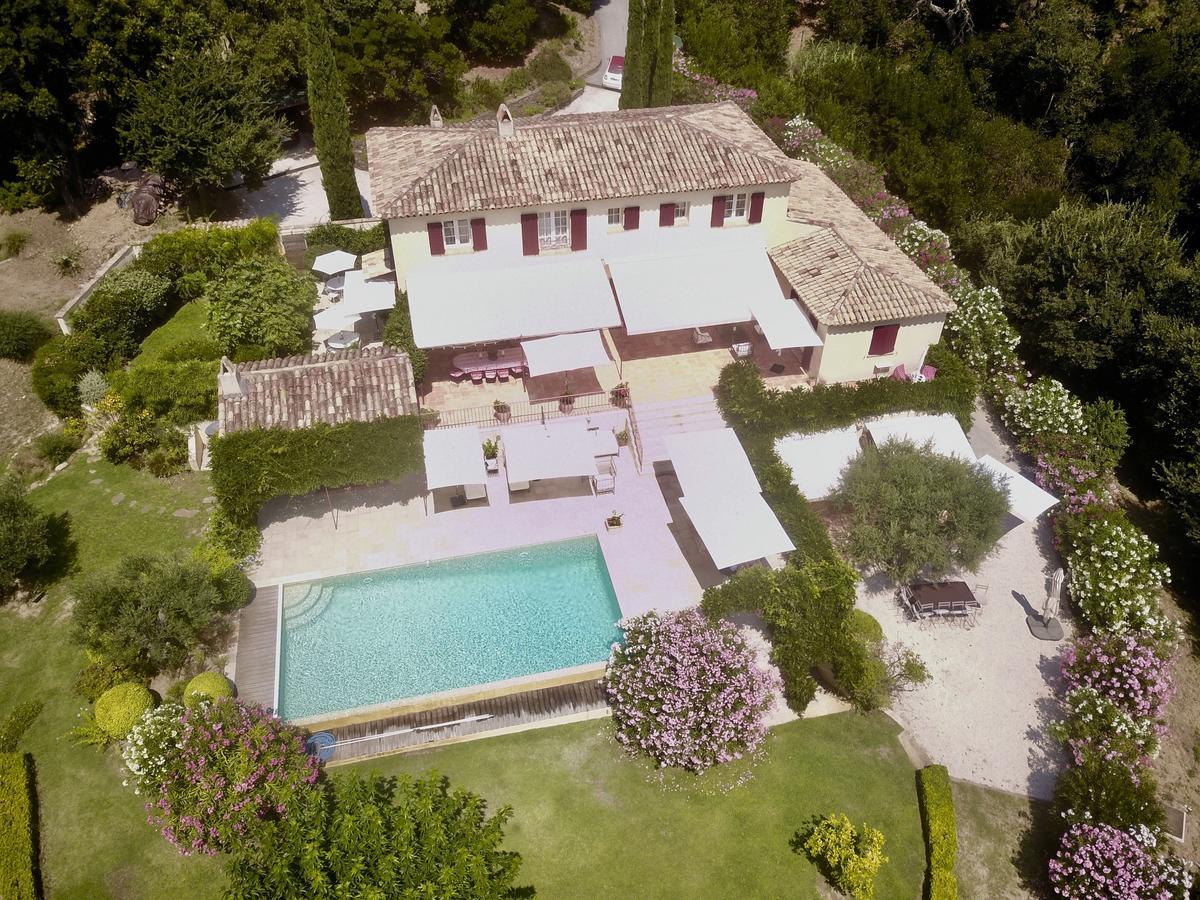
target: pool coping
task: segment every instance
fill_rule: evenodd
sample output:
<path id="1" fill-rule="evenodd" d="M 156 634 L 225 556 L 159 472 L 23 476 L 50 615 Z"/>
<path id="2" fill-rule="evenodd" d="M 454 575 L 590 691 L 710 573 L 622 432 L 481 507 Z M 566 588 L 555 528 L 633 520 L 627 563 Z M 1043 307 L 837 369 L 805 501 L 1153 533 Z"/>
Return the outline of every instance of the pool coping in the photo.
<path id="1" fill-rule="evenodd" d="M 389 701 L 309 716 L 285 719 L 295 725 L 315 730 L 365 722 L 387 716 L 411 713 L 540 688 L 550 687 L 602 677 L 608 661 L 596 661 L 575 666 L 541 672 L 439 692 L 411 696 Z M 331 575 L 312 577 L 301 574 L 289 578 L 273 580 L 255 587 L 278 587 L 275 639 L 274 682 L 271 707 L 278 713 L 280 688 L 284 597 L 286 588 L 292 585 L 452 561 L 472 557 L 592 538 L 596 541 L 619 613 L 618 624 L 625 616 L 616 587 L 612 580 L 608 559 L 597 531 L 578 534 L 532 544 L 516 544 L 502 549 L 443 557 L 397 565 L 389 565 Z"/>

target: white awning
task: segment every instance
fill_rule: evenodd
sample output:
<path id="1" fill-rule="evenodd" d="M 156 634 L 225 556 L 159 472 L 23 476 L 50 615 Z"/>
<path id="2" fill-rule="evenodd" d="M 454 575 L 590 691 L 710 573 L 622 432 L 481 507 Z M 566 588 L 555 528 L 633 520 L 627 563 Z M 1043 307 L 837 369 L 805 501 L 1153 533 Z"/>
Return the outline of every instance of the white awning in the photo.
<path id="1" fill-rule="evenodd" d="M 525 355 L 530 375 L 535 376 L 612 364 L 599 331 L 584 332 L 523 341 L 521 345 Z"/>
<path id="2" fill-rule="evenodd" d="M 667 454 L 672 463 L 684 495 L 715 492 L 758 495 L 762 490 L 741 444 L 731 428 L 671 434 L 664 437 Z"/>
<path id="3" fill-rule="evenodd" d="M 527 482 L 539 479 L 588 476 L 596 473 L 593 438 L 587 430 L 585 421 L 581 420 L 557 422 L 549 425 L 525 425 L 506 428 L 500 432 L 507 478 L 509 482 Z"/>
<path id="4" fill-rule="evenodd" d="M 336 250 L 321 255 L 315 258 L 312 270 L 327 275 L 334 275 L 354 268 L 357 261 L 357 256 L 342 250 Z"/>
<path id="5" fill-rule="evenodd" d="M 809 500 L 825 499 L 837 485 L 844 469 L 860 452 L 860 438 L 858 428 L 852 426 L 810 434 L 791 434 L 776 441 L 775 448 L 782 461 L 791 469 L 793 482 Z"/>
<path id="6" fill-rule="evenodd" d="M 433 260 L 407 275 L 407 289 L 416 345 L 423 348 L 454 346 L 600 329 L 620 325 L 620 316 L 601 260 L 593 257 L 528 260 L 522 266 L 506 268 L 484 268 L 479 265 L 458 265 L 461 257 Z"/>
<path id="7" fill-rule="evenodd" d="M 1035 519 L 1059 502 L 1059 499 L 1044 490 L 1034 482 L 989 455 L 979 457 L 978 462 L 996 475 L 1001 484 L 1008 488 L 1010 512 L 1025 522 Z"/>
<path id="8" fill-rule="evenodd" d="M 949 414 L 933 415 L 890 415 L 864 423 L 877 446 L 891 440 L 910 441 L 919 447 L 931 441 L 935 452 L 948 456 L 955 456 L 973 463 L 976 458 L 967 438 L 955 417 Z"/>
<path id="9" fill-rule="evenodd" d="M 369 281 L 362 270 L 353 270 L 346 273 L 342 299 L 330 307 L 315 314 L 314 323 L 317 329 L 351 329 L 360 317 L 367 313 L 393 309 L 396 301 L 395 280 L 385 280 Z"/>
<path id="10" fill-rule="evenodd" d="M 716 566 L 721 569 L 796 549 L 766 502 L 758 493 L 731 493 L 714 491 L 683 496 L 680 501 Z"/>
<path id="11" fill-rule="evenodd" d="M 729 250 L 711 249 L 698 252 L 609 260 L 608 264 L 628 333 L 639 334 L 747 322 L 752 319 L 751 306 L 754 297 L 781 297 L 781 289 L 768 256 L 762 248 L 740 248 Z"/>
<path id="12" fill-rule="evenodd" d="M 796 301 L 784 296 L 777 290 L 774 295 L 755 295 L 750 298 L 751 311 L 770 347 L 775 350 L 821 346 L 822 342 L 807 316 L 801 309 Z"/>
<path id="13" fill-rule="evenodd" d="M 481 439 L 477 427 L 427 430 L 424 434 L 424 452 L 427 487 L 431 490 L 438 488 L 472 484 L 485 484 L 487 479 Z"/>
<path id="14" fill-rule="evenodd" d="M 328 330 L 332 331 L 353 330 L 361 314 L 346 311 L 340 303 L 314 314 L 314 325 L 316 330 L 323 331 Z"/>

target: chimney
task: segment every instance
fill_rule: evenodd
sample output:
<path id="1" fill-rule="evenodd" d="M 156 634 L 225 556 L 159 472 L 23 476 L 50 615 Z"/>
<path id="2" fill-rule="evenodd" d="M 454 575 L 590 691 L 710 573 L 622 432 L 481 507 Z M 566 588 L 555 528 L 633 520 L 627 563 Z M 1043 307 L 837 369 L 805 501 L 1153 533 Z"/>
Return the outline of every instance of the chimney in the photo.
<path id="1" fill-rule="evenodd" d="M 513 117 L 505 103 L 501 103 L 496 114 L 496 118 L 499 135 L 503 138 L 511 138 L 514 136 L 515 126 Z"/>
<path id="2" fill-rule="evenodd" d="M 219 394 L 223 397 L 239 397 L 245 394 L 244 385 L 233 363 L 226 357 L 222 357 L 220 362 L 219 375 Z"/>
<path id="3" fill-rule="evenodd" d="M 431 127 L 440 128 L 443 126 L 443 119 L 436 104 L 431 106 L 429 117 L 429 123 Z"/>

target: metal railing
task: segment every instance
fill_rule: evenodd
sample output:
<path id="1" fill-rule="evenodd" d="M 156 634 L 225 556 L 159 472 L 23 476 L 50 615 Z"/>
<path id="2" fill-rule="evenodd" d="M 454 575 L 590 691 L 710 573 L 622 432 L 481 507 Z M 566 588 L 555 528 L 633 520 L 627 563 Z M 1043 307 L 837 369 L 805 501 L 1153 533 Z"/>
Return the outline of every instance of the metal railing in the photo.
<path id="1" fill-rule="evenodd" d="M 631 448 L 633 452 L 635 465 L 639 473 L 643 472 L 644 458 L 644 453 L 640 431 L 638 425 L 633 403 L 630 396 L 627 409 L 628 417 L 628 428 Z"/>
<path id="2" fill-rule="evenodd" d="M 569 397 L 556 397 L 535 401 L 506 401 L 499 410 L 496 405 L 451 409 L 423 410 L 422 414 L 426 429 L 474 426 L 488 426 L 543 422 L 613 409 L 614 405 L 607 392 L 590 392 Z M 560 405 L 561 401 L 570 399 L 570 405 Z"/>

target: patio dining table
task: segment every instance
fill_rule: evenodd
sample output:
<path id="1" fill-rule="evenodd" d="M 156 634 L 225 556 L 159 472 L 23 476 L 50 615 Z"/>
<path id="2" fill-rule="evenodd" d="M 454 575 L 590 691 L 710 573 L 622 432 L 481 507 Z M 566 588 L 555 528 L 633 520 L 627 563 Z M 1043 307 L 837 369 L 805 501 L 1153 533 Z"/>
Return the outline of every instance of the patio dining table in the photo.
<path id="1" fill-rule="evenodd" d="M 527 365 L 525 355 L 521 347 L 511 347 L 490 351 L 470 351 L 455 355 L 452 360 L 455 367 L 466 373 L 515 367 L 519 366 L 523 367 Z"/>
<path id="2" fill-rule="evenodd" d="M 965 582 L 961 581 L 915 583 L 910 586 L 913 597 L 913 601 L 920 616 L 947 614 L 955 611 L 969 609 L 980 609 L 981 605 Z"/>

